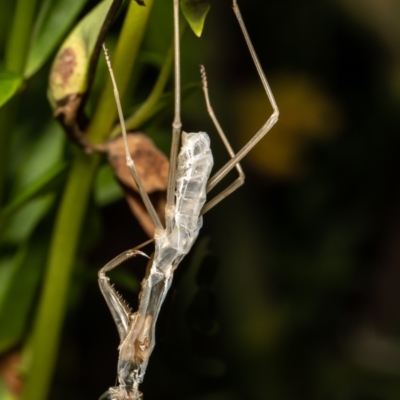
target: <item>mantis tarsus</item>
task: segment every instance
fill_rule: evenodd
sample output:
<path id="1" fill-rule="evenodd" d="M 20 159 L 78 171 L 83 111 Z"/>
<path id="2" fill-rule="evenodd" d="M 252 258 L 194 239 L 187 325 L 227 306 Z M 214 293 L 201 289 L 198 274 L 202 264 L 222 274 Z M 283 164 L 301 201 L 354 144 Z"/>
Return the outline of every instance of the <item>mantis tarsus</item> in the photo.
<path id="1" fill-rule="evenodd" d="M 99 272 L 99 284 L 118 329 L 121 342 L 119 348 L 118 375 L 119 386 L 111 387 L 100 400 L 137 400 L 143 397 L 138 387 L 144 376 L 150 355 L 155 344 L 155 325 L 161 306 L 172 281 L 174 271 L 192 246 L 202 225 L 202 215 L 208 211 L 244 183 L 244 174 L 239 162 L 264 136 L 278 120 L 279 111 L 268 83 L 252 45 L 245 26 L 236 0 L 233 0 L 233 8 L 256 68 L 273 109 L 273 113 L 255 135 L 239 152 L 235 154 L 215 116 L 209 99 L 205 69 L 201 65 L 201 73 L 205 98 L 208 112 L 231 158 L 224 166 L 209 179 L 213 162 L 208 135 L 204 132 L 194 133 L 181 132 L 180 103 L 180 59 L 179 26 L 179 0 L 173 0 L 174 16 L 175 74 L 175 114 L 172 126 L 172 138 L 166 211 L 166 227 L 162 225 L 139 177 L 128 149 L 123 116 L 117 88 L 105 46 L 104 50 L 112 81 L 125 145 L 126 163 L 137 186 L 148 213 L 155 227 L 154 239 L 122 253 L 105 265 Z M 156 250 L 150 259 L 146 275 L 142 282 L 138 311 L 133 313 L 110 283 L 106 273 L 136 255 L 146 255 L 138 250 L 154 240 Z M 206 194 L 218 184 L 233 168 L 237 169 L 239 175 L 237 179 L 212 199 L 206 202 Z M 182 146 L 178 156 L 179 142 L 182 135 Z"/>

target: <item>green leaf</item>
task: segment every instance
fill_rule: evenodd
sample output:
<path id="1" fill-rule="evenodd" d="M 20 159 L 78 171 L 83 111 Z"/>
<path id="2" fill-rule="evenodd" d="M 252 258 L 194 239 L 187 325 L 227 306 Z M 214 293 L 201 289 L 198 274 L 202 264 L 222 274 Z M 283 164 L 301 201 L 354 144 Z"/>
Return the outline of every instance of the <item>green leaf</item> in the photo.
<path id="1" fill-rule="evenodd" d="M 116 181 L 115 176 L 109 164 L 105 164 L 99 171 L 95 183 L 94 192 L 94 196 L 97 204 L 101 207 L 112 203 L 123 198 L 124 196 L 123 192 L 120 186 Z"/>
<path id="2" fill-rule="evenodd" d="M 79 23 L 67 38 L 62 45 L 56 56 L 51 70 L 49 86 L 49 98 L 52 105 L 55 108 L 57 102 L 69 96 L 85 93 L 88 82 L 88 74 L 91 58 L 104 21 L 113 2 L 112 0 L 105 0 L 100 3 L 88 14 Z"/>
<path id="3" fill-rule="evenodd" d="M 63 162 L 52 168 L 23 191 L 9 204 L 1 211 L 0 215 L 1 227 L 4 227 L 5 220 L 10 218 L 23 207 L 31 201 L 52 192 L 64 182 L 67 170 L 67 164 Z"/>
<path id="4" fill-rule="evenodd" d="M 6 71 L 2 70 L 4 71 L 0 71 L 0 107 L 2 106 L 15 95 L 18 90 L 23 82 L 23 77 L 18 74 Z"/>
<path id="5" fill-rule="evenodd" d="M 45 216 L 54 203 L 56 197 L 56 193 L 51 193 L 32 200 L 17 211 L 13 216 L 13 217 L 6 221 L 7 223 L 1 226 L 1 240 L 9 246 L 15 245 L 25 240 L 32 235 L 33 231 L 37 225 Z"/>
<path id="6" fill-rule="evenodd" d="M 40 281 L 40 277 L 44 267 L 46 258 L 48 238 L 44 238 L 42 232 L 44 227 L 38 226 L 30 240 L 21 246 L 16 254 L 12 259 L 7 258 L 0 260 L 2 268 L 7 272 L 1 281 L 0 288 L 0 325 L 2 328 L 0 331 L 0 353 L 1 353 L 20 342 L 26 329 L 29 317 L 32 311 L 33 299 Z"/>
<path id="7" fill-rule="evenodd" d="M 42 216 L 46 209 L 44 203 L 48 203 L 47 207 L 51 205 L 50 201 L 40 202 L 41 198 L 56 191 L 63 183 L 67 167 L 63 159 L 63 152 L 65 140 L 56 122 L 52 121 L 45 127 L 40 135 L 36 135 L 34 140 L 28 143 L 17 137 L 12 150 L 14 165 L 10 169 L 13 177 L 8 204 L 0 210 L 0 237 L 16 240 L 15 232 L 19 238 L 24 233 L 30 233 L 29 222 L 36 221 Z"/>
<path id="8" fill-rule="evenodd" d="M 26 78 L 31 76 L 44 64 L 56 47 L 59 42 L 68 31 L 71 25 L 86 4 L 88 0 L 76 0 L 72 1 L 58 0 L 47 0 L 43 1 L 35 24 L 32 43 L 28 57 L 27 63 L 24 74 Z"/>
<path id="9" fill-rule="evenodd" d="M 29 141 L 22 135 L 16 136 L 12 146 L 13 157 L 12 164 L 10 162 L 10 171 L 13 178 L 9 198 L 13 198 L 26 188 L 35 182 L 43 176 L 52 168 L 62 162 L 64 154 L 65 137 L 56 121 L 52 120 L 42 128 L 40 134 L 34 131 L 30 133 L 35 139 Z"/>
<path id="10" fill-rule="evenodd" d="M 201 36 L 203 30 L 205 19 L 210 9 L 210 3 L 205 0 L 181 0 L 180 5 L 181 3 L 181 8 L 182 12 L 195 34 L 199 37 Z"/>

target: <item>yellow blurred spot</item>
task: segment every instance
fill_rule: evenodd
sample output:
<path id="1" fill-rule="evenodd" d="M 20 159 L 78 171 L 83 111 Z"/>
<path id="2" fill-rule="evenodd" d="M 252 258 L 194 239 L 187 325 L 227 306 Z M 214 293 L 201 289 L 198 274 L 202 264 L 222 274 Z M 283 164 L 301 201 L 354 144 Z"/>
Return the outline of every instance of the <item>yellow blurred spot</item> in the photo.
<path id="1" fill-rule="evenodd" d="M 333 101 L 309 78 L 288 75 L 284 75 L 270 81 L 280 112 L 280 118 L 278 122 L 267 135 L 249 154 L 247 162 L 260 173 L 264 173 L 279 179 L 289 179 L 297 177 L 305 170 L 307 164 L 304 154 L 312 140 L 323 140 L 329 138 L 338 131 L 341 115 Z M 236 113 L 234 113 L 235 123 L 241 136 L 241 143 L 247 142 L 260 128 L 272 112 L 265 94 L 260 89 L 259 83 L 240 88 L 235 104 Z"/>

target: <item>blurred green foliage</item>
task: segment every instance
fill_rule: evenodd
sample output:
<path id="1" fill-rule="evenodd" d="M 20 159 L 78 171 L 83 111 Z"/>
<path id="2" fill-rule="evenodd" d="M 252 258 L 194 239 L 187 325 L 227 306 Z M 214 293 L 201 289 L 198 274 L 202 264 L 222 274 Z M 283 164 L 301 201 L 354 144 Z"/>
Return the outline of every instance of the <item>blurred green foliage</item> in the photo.
<path id="1" fill-rule="evenodd" d="M 244 163 L 246 185 L 204 217 L 203 236 L 179 270 L 159 321 L 156 346 L 142 387 L 146 399 L 168 398 L 202 400 L 268 399 L 397 400 L 400 390 L 400 284 L 398 159 L 400 115 L 400 19 L 396 0 L 364 2 L 355 0 L 286 2 L 255 0 L 238 4 L 281 111 L 280 121 Z M 17 374 L 28 377 L 25 398 L 80 399 L 96 398 L 115 382 L 118 335 L 97 286 L 97 270 L 114 256 L 146 239 L 141 227 L 135 221 L 105 161 L 96 154 L 88 156 L 70 142 L 54 120 L 46 96 L 51 65 L 62 42 L 99 1 L 20 0 L 0 3 L 0 300 L 1 399 L 17 398 L 21 389 Z M 210 132 L 217 166 L 228 159 L 206 113 L 199 82 L 198 63 L 206 65 L 211 98 L 216 113 L 235 149 L 239 149 L 269 116 L 270 109 L 228 1 L 212 2 L 200 40 L 188 30 L 182 40 L 182 84 L 189 86 L 182 105 L 184 130 Z M 167 62 L 172 38 L 172 0 L 155 0 L 143 38 L 137 41 L 137 56 L 132 52 L 136 23 L 124 24 L 129 3 L 125 3 L 107 37 L 126 115 L 134 115 L 152 92 Z M 85 110 L 90 120 L 88 131 L 92 140 L 99 143 L 115 129 L 116 111 L 102 56 Z M 162 78 L 168 93 L 158 92 L 150 114 L 134 127 L 146 132 L 168 154 L 172 115 L 171 86 L 168 70 Z M 144 267 L 132 263 L 111 277 L 134 308 Z M 49 370 L 31 367 L 35 348 L 47 353 Z M 46 375 L 40 388 L 29 382 L 30 374 Z M 50 270 L 57 285 L 45 300 Z M 43 305 L 58 313 L 43 316 Z"/>

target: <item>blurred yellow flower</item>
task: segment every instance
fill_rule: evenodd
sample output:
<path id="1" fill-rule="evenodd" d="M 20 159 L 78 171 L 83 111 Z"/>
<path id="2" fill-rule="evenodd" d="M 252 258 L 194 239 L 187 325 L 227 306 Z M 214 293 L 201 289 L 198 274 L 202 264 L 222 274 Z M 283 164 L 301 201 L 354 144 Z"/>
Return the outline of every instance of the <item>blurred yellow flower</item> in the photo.
<path id="1" fill-rule="evenodd" d="M 322 140 L 332 137 L 338 130 L 342 118 L 337 106 L 310 78 L 302 76 L 281 75 L 270 81 L 280 112 L 280 119 L 268 134 L 250 153 L 247 162 L 260 173 L 269 175 L 279 179 L 289 179 L 297 177 L 305 170 L 307 162 L 305 152 L 312 140 Z M 268 105 L 267 97 L 260 89 L 259 83 L 239 88 L 239 92 L 235 99 L 234 123 L 240 133 L 242 143 L 248 141 L 262 125 L 269 115 L 271 109 Z"/>

